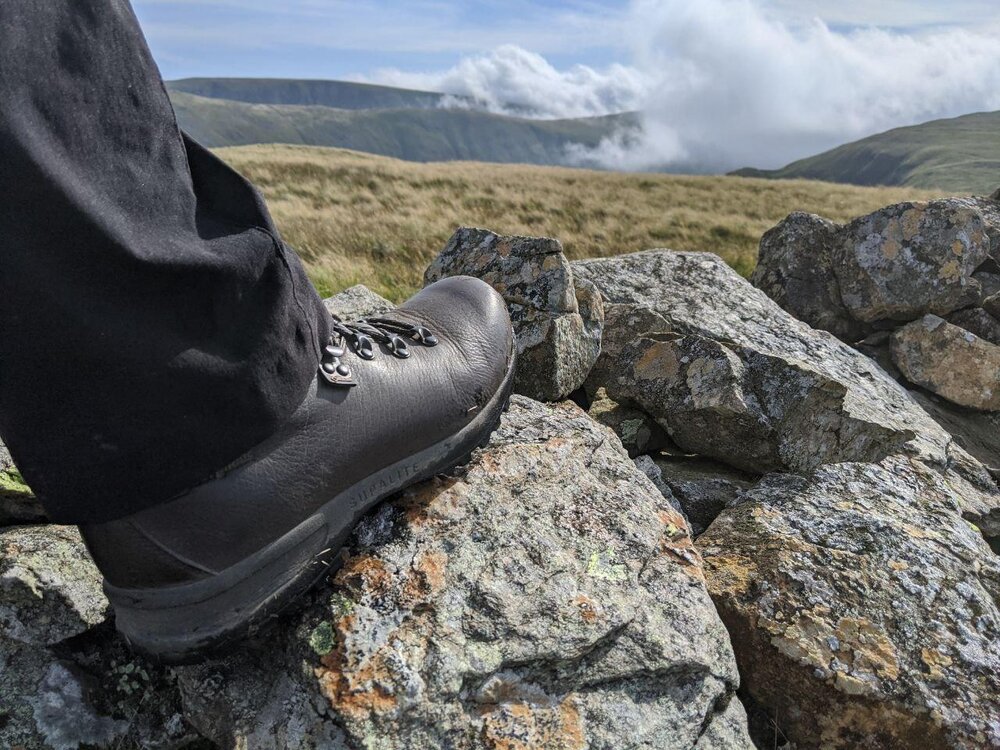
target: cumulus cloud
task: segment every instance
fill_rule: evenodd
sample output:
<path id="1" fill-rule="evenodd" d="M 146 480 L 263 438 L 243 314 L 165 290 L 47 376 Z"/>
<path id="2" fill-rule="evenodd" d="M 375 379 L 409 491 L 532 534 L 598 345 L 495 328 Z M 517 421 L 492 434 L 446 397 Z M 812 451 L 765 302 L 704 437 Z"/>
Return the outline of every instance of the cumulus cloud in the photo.
<path id="1" fill-rule="evenodd" d="M 464 58 L 454 68 L 438 73 L 410 73 L 392 69 L 379 71 L 374 78 L 385 84 L 440 91 L 460 97 L 447 101 L 450 106 L 463 106 L 463 102 L 470 102 L 494 112 L 546 118 L 586 117 L 634 110 L 647 100 L 647 76 L 633 67 L 617 64 L 600 71 L 586 65 L 576 65 L 566 70 L 558 70 L 542 56 L 515 45 L 503 45 L 488 54 Z"/>
<path id="2" fill-rule="evenodd" d="M 779 4 L 750 0 L 634 0 L 627 15 L 622 43 L 630 52 L 630 62 L 599 69 L 580 65 L 560 71 L 542 57 L 515 46 L 502 46 L 490 54 L 467 58 L 448 71 L 418 75 L 383 70 L 378 79 L 389 83 L 438 90 L 470 98 L 495 111 L 514 111 L 540 117 L 575 117 L 633 110 L 643 112 L 642 131 L 617 133 L 596 149 L 573 149 L 568 156 L 577 162 L 621 169 L 683 168 L 722 171 L 745 165 L 772 167 L 863 136 L 890 128 L 975 111 L 1000 109 L 1000 34 L 995 26 L 983 25 L 978 31 L 952 27 L 907 32 L 876 27 L 836 29 L 819 20 L 781 14 Z"/>
<path id="3" fill-rule="evenodd" d="M 645 145 L 652 160 L 685 160 L 719 170 L 745 165 L 776 166 L 848 140 L 897 126 L 979 110 L 1000 108 L 1000 37 L 956 28 L 910 35 L 871 27 L 838 33 L 817 19 L 794 27 L 750 0 L 702 0 L 696 4 L 669 0 L 639 0 L 632 5 L 631 42 L 635 66 L 649 77 L 649 96 L 643 108 L 649 126 Z M 683 144 L 684 154 L 676 154 L 675 140 Z"/>

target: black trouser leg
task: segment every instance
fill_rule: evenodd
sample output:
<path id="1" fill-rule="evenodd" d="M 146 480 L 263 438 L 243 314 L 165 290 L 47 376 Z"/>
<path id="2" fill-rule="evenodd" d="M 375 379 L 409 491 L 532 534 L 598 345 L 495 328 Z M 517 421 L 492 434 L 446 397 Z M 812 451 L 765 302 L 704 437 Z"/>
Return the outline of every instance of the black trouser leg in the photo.
<path id="1" fill-rule="evenodd" d="M 127 0 L 1 0 L 0 5 L 0 431 L 23 474 L 54 519 L 72 523 L 107 521 L 155 505 L 202 481 L 272 433 L 301 401 L 316 370 L 319 342 L 328 332 L 322 305 L 295 255 L 281 243 L 264 205 L 252 186 L 197 144 L 179 134 L 161 79 Z"/>

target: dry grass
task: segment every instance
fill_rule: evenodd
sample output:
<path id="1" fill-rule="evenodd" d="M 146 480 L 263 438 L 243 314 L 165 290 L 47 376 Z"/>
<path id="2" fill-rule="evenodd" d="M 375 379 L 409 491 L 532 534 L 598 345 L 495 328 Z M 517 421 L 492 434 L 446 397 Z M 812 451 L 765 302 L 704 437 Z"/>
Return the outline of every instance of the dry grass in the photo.
<path id="1" fill-rule="evenodd" d="M 270 145 L 220 149 L 219 154 L 261 188 L 284 238 L 302 255 L 318 288 L 325 296 L 358 282 L 398 301 L 420 288 L 423 270 L 459 225 L 478 226 L 509 234 L 545 235 L 560 238 L 570 258 L 607 256 L 656 247 L 716 252 L 743 275 L 753 270 L 760 235 L 793 210 L 803 210 L 844 221 L 901 200 L 933 197 L 934 193 L 908 188 L 862 188 L 807 181 L 775 181 L 727 177 L 626 174 L 545 167 L 467 163 L 418 164 L 337 149 Z"/>

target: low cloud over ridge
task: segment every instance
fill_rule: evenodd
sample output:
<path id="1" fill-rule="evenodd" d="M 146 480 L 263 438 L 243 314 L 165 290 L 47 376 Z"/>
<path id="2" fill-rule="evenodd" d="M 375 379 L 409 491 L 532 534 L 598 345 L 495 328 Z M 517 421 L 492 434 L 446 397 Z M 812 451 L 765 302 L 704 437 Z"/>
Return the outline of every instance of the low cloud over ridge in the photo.
<path id="1" fill-rule="evenodd" d="M 912 32 L 867 28 L 834 29 L 818 19 L 804 22 L 784 17 L 769 5 L 751 0 L 634 0 L 621 27 L 621 44 L 629 51 L 630 62 L 599 69 L 580 65 L 560 71 L 541 56 L 508 44 L 490 53 L 466 58 L 450 70 L 423 74 L 382 71 L 375 78 L 384 83 L 438 90 L 475 99 L 489 109 L 548 118 L 590 116 L 633 110 L 643 112 L 643 131 L 617 134 L 597 149 L 574 149 L 570 155 L 577 163 L 632 170 L 677 167 L 720 172 L 742 166 L 774 167 L 850 140 L 898 126 L 976 111 L 1000 109 L 1000 25 L 986 25 L 974 30 L 942 28 Z"/>

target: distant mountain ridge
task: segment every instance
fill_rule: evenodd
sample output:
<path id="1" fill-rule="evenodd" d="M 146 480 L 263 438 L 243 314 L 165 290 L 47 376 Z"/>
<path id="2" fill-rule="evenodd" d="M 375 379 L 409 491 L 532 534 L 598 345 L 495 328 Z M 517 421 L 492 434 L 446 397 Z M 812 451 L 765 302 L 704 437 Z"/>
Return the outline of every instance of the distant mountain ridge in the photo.
<path id="1" fill-rule="evenodd" d="M 447 95 L 346 82 L 269 79 L 225 79 L 203 78 L 171 81 L 167 85 L 181 127 L 206 146 L 217 147 L 272 143 L 338 147 L 420 162 L 460 160 L 547 165 L 569 164 L 571 148 L 594 148 L 611 135 L 639 127 L 638 115 L 630 113 L 589 118 L 542 120 L 502 115 L 465 107 L 452 108 L 441 106 Z"/>
<path id="2" fill-rule="evenodd" d="M 990 194 L 1000 186 L 1000 112 L 985 112 L 932 121 L 923 124 L 895 129 L 846 144 L 815 156 L 802 159 L 774 171 L 748 168 L 735 171 L 733 175 L 777 179 L 811 179 L 865 186 L 885 185 L 937 189 L 954 194 Z"/>
<path id="3" fill-rule="evenodd" d="M 222 99 L 255 104 L 321 106 L 350 110 L 373 109 L 437 109 L 450 96 L 440 93 L 412 90 L 362 83 L 328 80 L 250 78 L 188 78 L 167 82 L 167 90 L 216 99 Z"/>

